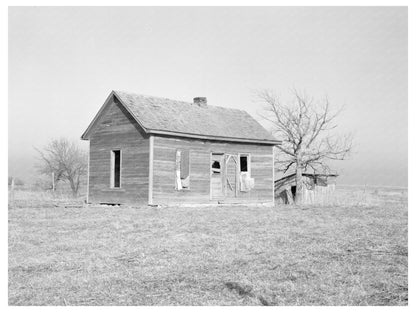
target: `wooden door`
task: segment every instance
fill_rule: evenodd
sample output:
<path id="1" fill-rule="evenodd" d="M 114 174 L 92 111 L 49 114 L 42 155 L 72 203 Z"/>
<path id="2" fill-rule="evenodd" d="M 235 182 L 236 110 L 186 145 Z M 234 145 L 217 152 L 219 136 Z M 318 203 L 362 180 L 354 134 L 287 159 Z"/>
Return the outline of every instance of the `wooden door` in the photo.
<path id="1" fill-rule="evenodd" d="M 216 153 L 212 153 L 211 156 L 211 169 L 210 167 L 211 172 L 210 175 L 211 199 L 223 199 L 224 197 L 224 154 Z"/>
<path id="2" fill-rule="evenodd" d="M 237 180 L 237 156 L 235 155 L 227 154 L 225 157 L 225 170 L 226 168 L 225 178 L 226 188 L 225 186 L 226 192 L 226 197 L 229 198 L 235 198 L 237 195 L 237 189 L 238 185 Z"/>

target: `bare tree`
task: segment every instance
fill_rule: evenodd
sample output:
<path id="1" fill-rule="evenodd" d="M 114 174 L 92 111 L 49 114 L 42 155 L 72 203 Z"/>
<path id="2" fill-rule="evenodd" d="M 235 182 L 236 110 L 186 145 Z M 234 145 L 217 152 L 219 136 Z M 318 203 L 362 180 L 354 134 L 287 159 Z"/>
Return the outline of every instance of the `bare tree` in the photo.
<path id="1" fill-rule="evenodd" d="M 320 171 L 329 172 L 329 168 L 328 161 L 345 159 L 350 152 L 352 147 L 352 135 L 334 135 L 332 130 L 337 127 L 335 120 L 341 111 L 331 112 L 330 103 L 327 97 L 317 101 L 294 88 L 292 101 L 284 103 L 276 93 L 270 90 L 261 90 L 255 92 L 256 99 L 265 104 L 265 113 L 261 116 L 271 123 L 273 132 L 283 143 L 277 147 L 280 153 L 278 153 L 277 166 L 281 171 L 286 172 L 290 169 L 296 169 L 296 203 L 302 202 L 302 191 L 303 187 L 302 178 L 302 173 L 310 168 L 315 172 Z"/>
<path id="2" fill-rule="evenodd" d="M 38 152 L 40 156 L 40 162 L 38 168 L 39 172 L 53 177 L 54 180 L 52 184 L 54 189 L 59 181 L 68 181 L 69 182 L 72 192 L 75 197 L 78 193 L 80 184 L 83 177 L 86 173 L 87 167 L 87 153 L 74 143 L 65 138 L 60 139 L 54 139 L 47 145 L 44 148 L 40 149 L 35 148 Z"/>

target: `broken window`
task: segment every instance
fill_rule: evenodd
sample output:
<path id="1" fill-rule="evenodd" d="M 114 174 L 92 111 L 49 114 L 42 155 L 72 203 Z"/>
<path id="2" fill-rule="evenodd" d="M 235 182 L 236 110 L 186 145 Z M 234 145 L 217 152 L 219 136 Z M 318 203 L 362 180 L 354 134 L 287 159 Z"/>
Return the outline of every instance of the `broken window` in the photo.
<path id="1" fill-rule="evenodd" d="M 189 154 L 189 150 L 177 150 L 176 153 L 175 174 L 176 175 L 175 179 L 176 189 L 178 190 L 185 189 L 189 189 L 190 179 L 190 167 Z"/>
<path id="2" fill-rule="evenodd" d="M 121 150 L 112 150 L 111 153 L 111 163 L 110 186 L 113 188 L 120 188 L 121 184 Z"/>
<path id="3" fill-rule="evenodd" d="M 251 178 L 251 159 L 249 154 L 239 154 L 239 164 L 240 174 L 239 172 L 240 180 L 240 191 L 243 192 L 247 192 L 251 190 L 254 186 L 254 178 Z"/>
<path id="4" fill-rule="evenodd" d="M 212 173 L 215 174 L 220 174 L 221 172 L 221 166 L 219 161 L 216 160 L 212 162 Z"/>

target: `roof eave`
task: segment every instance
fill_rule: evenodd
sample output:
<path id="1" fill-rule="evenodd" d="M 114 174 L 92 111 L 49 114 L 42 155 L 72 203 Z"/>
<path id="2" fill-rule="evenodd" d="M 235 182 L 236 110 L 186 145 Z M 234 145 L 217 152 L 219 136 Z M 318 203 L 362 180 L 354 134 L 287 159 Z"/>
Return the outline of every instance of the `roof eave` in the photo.
<path id="1" fill-rule="evenodd" d="M 273 140 L 251 139 L 243 138 L 227 137 L 215 136 L 195 134 L 191 133 L 176 132 L 160 130 L 156 129 L 147 129 L 149 134 L 161 135 L 181 137 L 200 139 L 220 141 L 238 142 L 247 143 L 251 143 L 271 145 L 280 145 L 281 141 L 277 140 Z"/>

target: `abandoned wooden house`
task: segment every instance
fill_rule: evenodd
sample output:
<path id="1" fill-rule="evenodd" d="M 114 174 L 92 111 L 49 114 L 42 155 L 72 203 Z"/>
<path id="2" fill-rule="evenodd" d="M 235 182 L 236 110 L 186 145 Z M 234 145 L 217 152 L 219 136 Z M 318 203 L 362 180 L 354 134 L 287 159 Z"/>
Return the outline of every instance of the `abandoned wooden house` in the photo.
<path id="1" fill-rule="evenodd" d="M 302 192 L 302 204 L 313 204 L 328 203 L 335 189 L 337 173 L 312 173 L 306 172 L 302 174 L 303 187 Z M 296 191 L 296 173 L 291 173 L 275 181 L 275 191 L 277 203 L 290 204 L 295 201 Z"/>
<path id="2" fill-rule="evenodd" d="M 88 203 L 167 205 L 182 204 L 255 203 L 274 204 L 274 171 L 273 146 L 280 143 L 245 111 L 208 105 L 205 97 L 194 98 L 193 103 L 184 102 L 117 91 L 112 91 L 103 105 L 82 136 L 83 140 L 89 140 L 89 159 L 87 197 Z"/>

